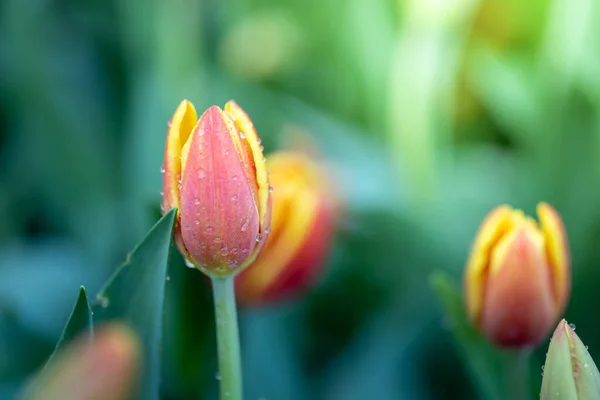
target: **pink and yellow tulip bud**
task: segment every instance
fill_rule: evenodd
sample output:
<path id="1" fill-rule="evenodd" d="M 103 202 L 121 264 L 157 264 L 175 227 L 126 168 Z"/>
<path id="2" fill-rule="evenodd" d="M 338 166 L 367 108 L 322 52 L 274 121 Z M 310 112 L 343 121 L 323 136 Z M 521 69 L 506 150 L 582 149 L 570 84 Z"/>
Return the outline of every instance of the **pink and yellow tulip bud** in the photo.
<path id="1" fill-rule="evenodd" d="M 552 337 L 546 357 L 540 398 L 544 400 L 551 399 L 566 400 L 570 399 L 587 400 L 600 400 L 600 374 L 587 349 L 576 333 L 574 326 L 569 324 L 563 319 L 558 325 Z"/>
<path id="2" fill-rule="evenodd" d="M 268 165 L 273 192 L 273 216 L 270 236 L 263 250 L 253 265 L 236 277 L 236 294 L 240 304 L 253 305 L 271 303 L 303 293 L 314 284 L 332 242 L 336 201 L 321 166 L 304 154 L 291 152 L 280 152 L 269 156 Z"/>
<path id="3" fill-rule="evenodd" d="M 565 229 L 560 217 L 552 207 L 545 203 L 540 203 L 537 208 L 539 223 L 524 214 L 505 205 L 498 207 L 488 214 L 478 231 L 466 269 L 464 279 L 465 299 L 468 315 L 488 339 L 500 346 L 518 347 L 538 344 L 548 333 L 565 308 L 570 293 L 570 266 L 568 245 Z"/>
<path id="4" fill-rule="evenodd" d="M 223 277 L 239 272 L 253 261 L 265 243 L 269 230 L 271 215 L 271 199 L 265 160 L 257 134 L 251 121 L 245 112 L 233 101 L 228 102 L 223 110 L 216 106 L 208 108 L 199 119 L 192 104 L 185 99 L 177 109 L 169 124 L 164 163 L 162 211 L 178 208 L 174 232 L 176 244 L 189 265 L 197 267 L 210 276 Z"/>

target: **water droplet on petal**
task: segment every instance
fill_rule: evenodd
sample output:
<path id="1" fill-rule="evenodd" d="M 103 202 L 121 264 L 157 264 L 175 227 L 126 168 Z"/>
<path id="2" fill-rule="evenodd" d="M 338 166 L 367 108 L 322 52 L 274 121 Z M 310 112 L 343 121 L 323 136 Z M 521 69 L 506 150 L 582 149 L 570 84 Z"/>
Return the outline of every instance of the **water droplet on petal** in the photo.
<path id="1" fill-rule="evenodd" d="M 232 195 L 231 199 L 232 201 L 236 201 L 238 199 L 238 195 L 237 194 L 233 194 L 235 195 Z"/>
<path id="2" fill-rule="evenodd" d="M 573 323 L 569 323 L 569 325 L 574 331 L 576 329 L 576 325 Z"/>
<path id="3" fill-rule="evenodd" d="M 165 281 L 170 281 L 171 277 L 170 279 L 170 276 L 167 275 L 165 279 L 167 280 Z"/>
<path id="4" fill-rule="evenodd" d="M 160 167 L 160 171 L 163 175 L 165 172 L 165 167 L 163 166 Z"/>
<path id="5" fill-rule="evenodd" d="M 233 247 L 230 251 L 230 254 L 235 255 L 238 253 L 238 249 L 237 247 Z"/>
<path id="6" fill-rule="evenodd" d="M 216 243 L 220 243 L 221 241 L 221 237 L 217 236 L 216 238 L 215 236 L 214 242 Z"/>
<path id="7" fill-rule="evenodd" d="M 194 198 L 193 203 L 194 201 L 194 205 L 196 205 L 196 206 L 200 204 L 200 200 L 198 198 Z"/>
<path id="8" fill-rule="evenodd" d="M 246 137 L 244 133 L 242 132 L 240 132 L 240 137 L 241 139 L 245 139 Z"/>
<path id="9" fill-rule="evenodd" d="M 274 189 L 273 187 L 269 186 L 268 190 L 270 194 L 271 193 L 272 193 Z"/>
<path id="10" fill-rule="evenodd" d="M 185 265 L 190 268 L 196 268 L 195 264 L 194 264 L 190 261 L 188 259 L 184 258 Z"/>
<path id="11" fill-rule="evenodd" d="M 243 232 L 246 232 L 248 229 L 250 221 L 250 218 L 248 217 L 247 216 L 241 228 L 242 233 Z"/>
<path id="12" fill-rule="evenodd" d="M 227 246 L 223 246 L 220 250 L 220 252 L 222 256 L 226 256 L 228 253 L 228 248 Z"/>
<path id="13" fill-rule="evenodd" d="M 202 168 L 198 168 L 197 173 L 198 178 L 200 179 L 204 179 L 206 176 L 206 171 Z"/>
<path id="14" fill-rule="evenodd" d="M 231 153 L 229 152 L 231 151 L 227 150 L 224 152 L 225 156 L 227 156 Z"/>
<path id="15" fill-rule="evenodd" d="M 262 142 L 261 138 L 258 137 L 256 141 L 258 145 L 259 143 L 259 146 Z"/>
<path id="16" fill-rule="evenodd" d="M 256 242 L 260 242 L 263 238 L 263 234 L 259 233 L 260 234 L 257 234 L 256 238 Z"/>
<path id="17" fill-rule="evenodd" d="M 160 191 L 160 196 L 164 196 L 164 191 Z"/>
<path id="18" fill-rule="evenodd" d="M 220 381 L 222 378 L 220 373 L 218 371 L 215 376 L 215 379 Z"/>
<path id="19" fill-rule="evenodd" d="M 232 178 L 233 181 L 238 181 L 238 176 L 237 175 L 233 175 Z"/>
<path id="20" fill-rule="evenodd" d="M 213 227 L 209 225 L 210 226 L 206 226 L 205 231 L 207 232 L 211 232 L 213 231 Z"/>
<path id="21" fill-rule="evenodd" d="M 199 219 L 195 219 L 194 222 L 197 226 L 198 225 L 200 224 L 200 220 Z"/>

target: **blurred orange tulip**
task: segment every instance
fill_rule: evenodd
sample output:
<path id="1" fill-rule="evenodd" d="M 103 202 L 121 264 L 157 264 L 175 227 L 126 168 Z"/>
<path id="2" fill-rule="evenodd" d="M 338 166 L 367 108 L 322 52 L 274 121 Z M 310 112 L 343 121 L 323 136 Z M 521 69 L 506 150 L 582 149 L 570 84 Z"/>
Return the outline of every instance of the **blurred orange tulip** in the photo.
<path id="1" fill-rule="evenodd" d="M 275 301 L 302 293 L 313 284 L 332 242 L 334 224 L 335 202 L 323 170 L 313 159 L 301 153 L 289 152 L 280 152 L 269 156 L 268 166 L 273 187 L 273 217 L 271 227 L 271 234 L 263 250 L 252 266 L 236 277 L 236 294 L 241 304 L 261 304 Z"/>
<path id="2" fill-rule="evenodd" d="M 537 208 L 539 224 L 519 210 L 515 210 L 505 205 L 496 208 L 486 217 L 477 234 L 465 272 L 464 282 L 466 307 L 470 317 L 488 339 L 500 346 L 524 346 L 538 344 L 549 332 L 563 312 L 570 293 L 570 263 L 566 232 L 560 217 L 552 207 L 545 203 L 540 203 Z"/>
<path id="3" fill-rule="evenodd" d="M 209 275 L 215 277 L 224 277 L 240 271 L 251 263 L 264 245 L 269 229 L 271 209 L 270 192 L 266 167 L 259 139 L 251 121 L 244 111 L 233 101 L 228 102 L 223 110 L 216 106 L 210 107 L 199 119 L 192 104 L 185 99 L 177 109 L 170 123 L 165 151 L 162 212 L 166 212 L 174 207 L 178 208 L 175 229 L 175 240 L 188 265 L 197 267 Z"/>
<path id="4" fill-rule="evenodd" d="M 29 384 L 20 398 L 24 400 L 68 400 L 101 399 L 123 400 L 131 398 L 137 381 L 140 364 L 141 348 L 137 335 L 127 327 L 120 324 L 113 323 L 97 331 L 94 341 L 90 341 L 88 336 L 80 337 L 50 361 L 46 368 Z"/>

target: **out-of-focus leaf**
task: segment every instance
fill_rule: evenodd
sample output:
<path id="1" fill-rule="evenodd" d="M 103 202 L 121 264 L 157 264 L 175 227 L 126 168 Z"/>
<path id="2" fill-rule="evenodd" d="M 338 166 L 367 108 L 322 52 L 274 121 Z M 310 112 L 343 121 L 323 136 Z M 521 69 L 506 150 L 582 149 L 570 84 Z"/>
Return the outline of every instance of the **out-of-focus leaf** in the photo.
<path id="1" fill-rule="evenodd" d="M 494 349 L 485 340 L 474 328 L 468 319 L 465 312 L 461 294 L 449 277 L 445 273 L 438 271 L 431 275 L 430 282 L 442 305 L 471 373 L 482 398 L 493 400 L 501 400 L 508 397 L 503 397 L 505 383 L 502 379 L 503 373 L 502 367 L 504 356 Z"/>
<path id="2" fill-rule="evenodd" d="M 158 399 L 159 393 L 160 371 L 159 359 L 166 274 L 175 212 L 175 208 L 163 216 L 154 226 L 147 235 L 132 252 L 125 263 L 112 276 L 97 296 L 98 304 L 94 309 L 96 321 L 103 321 L 117 319 L 127 321 L 141 338 L 143 353 L 143 365 L 139 381 L 140 385 L 136 398 L 147 400 Z"/>
<path id="3" fill-rule="evenodd" d="M 87 296 L 86 291 L 84 286 L 81 286 L 79 292 L 77 300 L 62 333 L 48 362 L 49 364 L 55 356 L 64 346 L 72 341 L 77 335 L 85 333 L 92 339 L 93 337 L 93 315 Z"/>

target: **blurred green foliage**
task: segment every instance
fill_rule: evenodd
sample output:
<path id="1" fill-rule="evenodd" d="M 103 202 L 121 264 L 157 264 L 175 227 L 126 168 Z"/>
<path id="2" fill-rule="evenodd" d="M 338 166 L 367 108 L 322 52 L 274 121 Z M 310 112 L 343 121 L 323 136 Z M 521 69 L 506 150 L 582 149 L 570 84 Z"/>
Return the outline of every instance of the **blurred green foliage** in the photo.
<path id="1" fill-rule="evenodd" d="M 565 318 L 576 323 L 592 355 L 600 358 L 600 323 L 593 318 L 600 300 L 600 250 L 600 24 L 600 4 L 593 0 L 419 0 L 281 1 L 269 0 L 127 1 L 7 0 L 0 3 L 0 396 L 9 399 L 19 385 L 49 357 L 73 306 L 78 285 L 85 285 L 92 297 L 158 218 L 160 171 L 167 123 L 180 99 L 188 98 L 200 109 L 234 98 L 253 118 L 267 152 L 292 145 L 299 135 L 308 135 L 329 166 L 347 207 L 321 283 L 301 301 L 240 312 L 247 399 L 478 398 L 427 279 L 432 270 L 443 270 L 459 282 L 471 240 L 482 217 L 495 205 L 505 202 L 531 213 L 540 199 L 550 202 L 564 218 L 571 245 L 574 290 Z M 178 254 L 172 251 L 164 314 L 161 392 L 163 399 L 216 398 L 216 363 L 210 294 L 200 273 L 184 268 Z M 541 368 L 545 345 L 535 355 Z"/>

